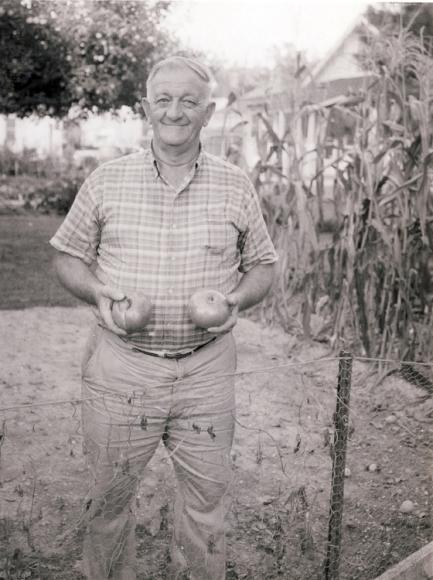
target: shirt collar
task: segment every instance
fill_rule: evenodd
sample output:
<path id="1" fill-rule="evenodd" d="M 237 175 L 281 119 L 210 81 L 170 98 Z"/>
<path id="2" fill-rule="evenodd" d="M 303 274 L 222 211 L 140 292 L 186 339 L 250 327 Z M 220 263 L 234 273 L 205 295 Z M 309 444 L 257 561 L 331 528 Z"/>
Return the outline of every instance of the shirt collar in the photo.
<path id="1" fill-rule="evenodd" d="M 155 178 L 160 177 L 160 171 L 158 167 L 158 163 L 155 157 L 153 149 L 153 144 L 151 141 L 148 151 L 148 156 L 152 164 L 152 167 Z M 199 153 L 196 160 L 195 165 L 195 171 L 201 166 L 203 162 L 204 152 L 201 142 L 199 144 Z"/>

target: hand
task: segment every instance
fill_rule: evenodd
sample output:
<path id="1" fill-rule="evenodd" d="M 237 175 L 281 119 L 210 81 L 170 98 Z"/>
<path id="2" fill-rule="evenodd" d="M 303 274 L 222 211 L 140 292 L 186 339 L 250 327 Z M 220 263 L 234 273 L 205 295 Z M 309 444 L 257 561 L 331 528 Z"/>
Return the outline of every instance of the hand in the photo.
<path id="1" fill-rule="evenodd" d="M 233 329 L 236 324 L 238 319 L 239 305 L 240 299 L 236 294 L 232 293 L 227 295 L 226 299 L 231 309 L 231 313 L 229 318 L 223 325 L 216 327 L 211 327 L 206 330 L 211 333 L 216 335 L 220 335 L 225 334 L 229 332 Z"/>
<path id="2" fill-rule="evenodd" d="M 120 301 L 125 298 L 125 294 L 121 291 L 107 285 L 101 287 L 96 296 L 96 303 L 95 314 L 98 320 L 98 323 L 112 332 L 120 336 L 124 336 L 128 333 L 123 329 L 117 326 L 114 321 L 112 315 L 112 306 L 114 301 Z"/>

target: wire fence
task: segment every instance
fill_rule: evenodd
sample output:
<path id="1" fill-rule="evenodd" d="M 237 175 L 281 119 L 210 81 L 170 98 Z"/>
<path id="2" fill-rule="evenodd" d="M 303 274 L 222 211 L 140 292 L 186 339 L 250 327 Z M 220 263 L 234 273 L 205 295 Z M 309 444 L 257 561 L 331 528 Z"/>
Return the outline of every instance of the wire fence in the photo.
<path id="1" fill-rule="evenodd" d="M 433 428 L 433 373 L 431 363 L 372 360 L 341 352 L 339 356 L 279 362 L 236 371 L 237 410 L 235 439 L 232 452 L 234 481 L 230 489 L 230 507 L 227 525 L 227 579 L 309 578 L 371 580 L 428 542 L 431 534 L 431 436 Z M 0 578 L 81 579 L 81 547 L 89 481 L 82 449 L 81 406 L 95 397 L 40 400 L 21 403 L 6 389 L 0 399 Z M 134 507 L 137 519 L 138 563 L 142 578 L 158 580 L 166 577 L 167 547 L 173 524 L 173 490 L 175 483 L 170 454 L 160 445 L 138 488 Z"/>

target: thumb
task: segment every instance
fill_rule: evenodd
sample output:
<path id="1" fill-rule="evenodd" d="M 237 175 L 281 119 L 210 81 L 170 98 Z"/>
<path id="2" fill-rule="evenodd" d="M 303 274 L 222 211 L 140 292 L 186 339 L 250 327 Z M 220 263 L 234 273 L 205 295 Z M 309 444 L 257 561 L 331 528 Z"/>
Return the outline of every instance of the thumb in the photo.
<path id="1" fill-rule="evenodd" d="M 106 285 L 102 290 L 102 296 L 103 296 L 112 300 L 116 301 L 120 301 L 124 299 L 125 297 L 125 293 L 119 289 Z"/>
<path id="2" fill-rule="evenodd" d="M 230 293 L 226 295 L 226 299 L 230 307 L 234 308 L 239 306 L 240 302 L 240 297 L 236 294 L 234 293 Z"/>

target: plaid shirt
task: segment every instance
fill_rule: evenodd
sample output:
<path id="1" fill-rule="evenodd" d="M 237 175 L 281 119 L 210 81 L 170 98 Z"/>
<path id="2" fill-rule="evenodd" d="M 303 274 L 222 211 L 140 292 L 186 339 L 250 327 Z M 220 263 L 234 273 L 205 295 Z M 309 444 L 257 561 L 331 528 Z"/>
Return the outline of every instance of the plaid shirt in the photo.
<path id="1" fill-rule="evenodd" d="M 149 296 L 154 305 L 152 317 L 143 332 L 130 338 L 131 343 L 146 350 L 176 352 L 193 348 L 209 340 L 213 335 L 194 326 L 188 315 L 188 299 L 198 289 L 208 287 L 226 294 L 235 289 L 239 281 L 239 272 L 244 273 L 259 264 L 269 264 L 276 261 L 277 256 L 267 231 L 256 192 L 243 171 L 219 158 L 202 151 L 191 173 L 177 191 L 163 179 L 150 149 L 100 165 L 84 182 L 67 216 L 50 242 L 56 249 L 81 259 L 88 265 L 96 263 L 96 275 L 102 282 L 119 288 L 125 292 L 142 292 Z"/>

